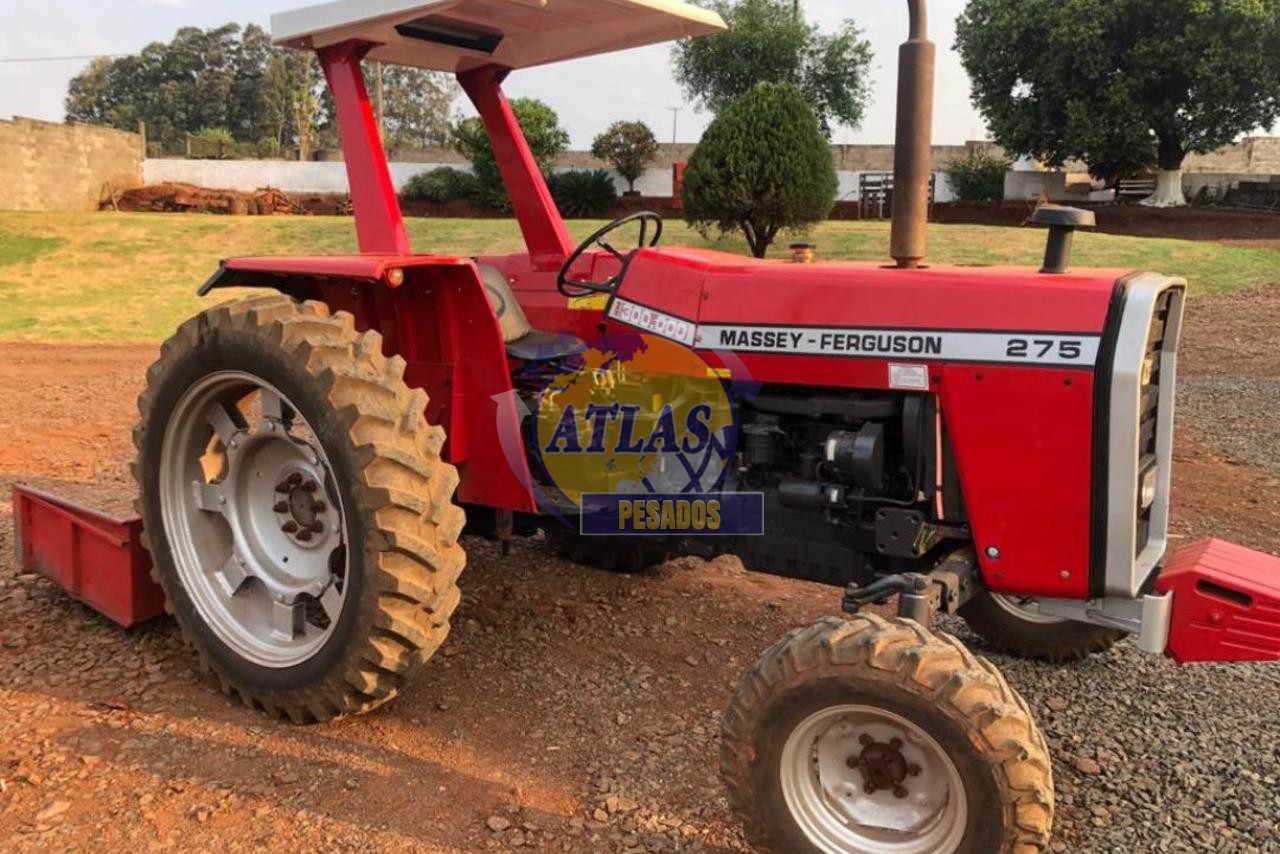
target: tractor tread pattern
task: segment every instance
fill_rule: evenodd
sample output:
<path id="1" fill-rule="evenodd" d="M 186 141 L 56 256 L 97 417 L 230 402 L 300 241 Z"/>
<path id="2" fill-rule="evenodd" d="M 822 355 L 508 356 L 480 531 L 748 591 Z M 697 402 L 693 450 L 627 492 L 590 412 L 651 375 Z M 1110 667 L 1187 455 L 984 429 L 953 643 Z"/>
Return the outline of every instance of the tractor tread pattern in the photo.
<path id="1" fill-rule="evenodd" d="M 969 733 L 971 740 L 996 769 L 1006 812 L 1006 841 L 1002 853 L 1027 854 L 1048 850 L 1054 809 L 1052 770 L 1049 748 L 1025 701 L 1013 690 L 996 668 L 945 633 L 935 633 L 910 620 L 864 613 L 845 619 L 832 617 L 793 631 L 771 646 L 742 677 L 722 720 L 720 766 L 731 807 L 743 823 L 748 840 L 763 851 L 781 852 L 752 793 L 751 769 L 756 757 L 755 732 L 772 698 L 789 687 L 826 673 L 856 678 L 859 673 L 890 680 L 934 704 Z"/>
<path id="2" fill-rule="evenodd" d="M 458 539 L 465 518 L 451 498 L 459 480 L 456 470 L 439 456 L 444 433 L 425 421 L 426 394 L 404 386 L 404 360 L 383 356 L 381 336 L 374 332 L 357 332 L 353 316 L 317 302 L 299 303 L 285 295 L 267 295 L 220 304 L 182 324 L 161 349 L 161 357 L 148 371 L 148 389 L 168 370 L 169 364 L 215 327 L 257 336 L 281 349 L 319 383 L 364 467 L 352 487 L 358 505 L 349 512 L 348 526 L 362 525 L 369 547 L 380 553 L 365 564 L 364 577 L 373 611 L 370 635 L 356 638 L 336 672 L 305 689 L 284 694 L 245 687 L 221 670 L 188 626 L 179 624 L 186 642 L 196 650 L 203 667 L 215 676 L 222 690 L 248 706 L 302 725 L 369 711 L 392 699 L 446 640 L 451 615 L 461 601 L 457 582 L 466 560 Z M 135 446 L 142 452 L 142 430 L 153 404 L 149 389 L 139 397 L 140 422 L 135 431 Z M 153 567 L 152 576 L 165 589 L 177 582 Z M 133 471 L 141 492 L 145 487 L 141 464 L 135 459 Z M 141 498 L 137 500 L 138 513 L 145 512 Z"/>

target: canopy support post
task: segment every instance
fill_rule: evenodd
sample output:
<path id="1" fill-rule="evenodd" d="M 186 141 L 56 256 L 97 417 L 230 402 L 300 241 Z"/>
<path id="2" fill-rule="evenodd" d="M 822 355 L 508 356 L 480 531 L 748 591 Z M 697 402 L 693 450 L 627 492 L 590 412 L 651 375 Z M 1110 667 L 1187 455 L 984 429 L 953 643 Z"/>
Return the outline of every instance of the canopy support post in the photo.
<path id="1" fill-rule="evenodd" d="M 510 70 L 499 66 L 487 65 L 458 74 L 458 80 L 483 121 L 529 253 L 533 269 L 538 271 L 559 270 L 573 249 L 573 244 L 539 167 L 501 86 Z"/>
<path id="2" fill-rule="evenodd" d="M 361 68 L 361 60 L 375 45 L 359 41 L 347 41 L 318 50 L 318 56 L 335 101 L 356 226 L 359 249 L 365 254 L 411 255 L 412 251 L 407 231 Z"/>

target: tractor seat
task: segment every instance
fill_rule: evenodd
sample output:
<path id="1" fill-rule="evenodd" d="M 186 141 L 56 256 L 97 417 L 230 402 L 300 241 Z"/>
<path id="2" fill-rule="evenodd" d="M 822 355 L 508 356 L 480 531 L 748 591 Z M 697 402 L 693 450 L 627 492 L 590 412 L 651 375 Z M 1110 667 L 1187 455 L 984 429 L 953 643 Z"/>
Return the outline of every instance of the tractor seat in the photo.
<path id="1" fill-rule="evenodd" d="M 575 336 L 565 333 L 555 334 L 533 329 L 512 291 L 505 275 L 495 267 L 479 263 L 477 267 L 490 302 L 499 320 L 508 356 L 523 361 L 549 361 L 563 358 L 580 352 L 586 348 L 585 343 Z"/>

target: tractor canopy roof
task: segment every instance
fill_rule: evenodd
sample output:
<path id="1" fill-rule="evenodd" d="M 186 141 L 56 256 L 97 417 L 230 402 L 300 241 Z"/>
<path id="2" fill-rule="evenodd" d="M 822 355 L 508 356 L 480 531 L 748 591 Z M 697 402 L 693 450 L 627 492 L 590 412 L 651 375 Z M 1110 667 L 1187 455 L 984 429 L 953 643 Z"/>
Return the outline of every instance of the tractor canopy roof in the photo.
<path id="1" fill-rule="evenodd" d="M 377 44 L 368 57 L 384 62 L 456 73 L 489 63 L 515 69 L 718 32 L 726 28 L 722 19 L 715 13 L 679 0 L 337 0 L 272 16 L 274 41 L 288 47 L 315 50 L 352 39 Z"/>

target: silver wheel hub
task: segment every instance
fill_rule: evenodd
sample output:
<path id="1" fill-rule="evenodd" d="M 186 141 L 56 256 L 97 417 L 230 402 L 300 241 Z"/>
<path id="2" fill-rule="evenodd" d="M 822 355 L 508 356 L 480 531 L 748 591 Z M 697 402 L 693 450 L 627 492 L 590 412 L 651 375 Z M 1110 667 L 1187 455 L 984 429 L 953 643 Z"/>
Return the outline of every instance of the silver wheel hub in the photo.
<path id="1" fill-rule="evenodd" d="M 174 410 L 164 435 L 160 477 L 161 514 L 179 578 L 201 617 L 226 645 L 248 660 L 267 667 L 291 667 L 313 656 L 333 631 L 345 602 L 345 526 L 331 471 L 318 440 L 287 398 L 263 380 L 243 372 L 222 372 L 205 377 L 186 391 Z"/>
<path id="2" fill-rule="evenodd" d="M 872 854 L 932 854 L 956 850 L 963 837 L 967 815 L 966 797 L 957 769 L 937 741 L 905 718 L 876 707 L 850 705 L 829 707 L 810 716 L 794 729 L 784 746 L 780 768 L 783 795 L 798 826 L 819 850 L 833 854 L 865 852 Z"/>
<path id="3" fill-rule="evenodd" d="M 997 593 L 991 593 L 992 599 L 1001 609 L 1021 620 L 1042 625 L 1054 625 L 1068 622 L 1063 618 L 1057 617 L 1041 613 L 1037 599 L 1029 597 L 1021 597 Z"/>

